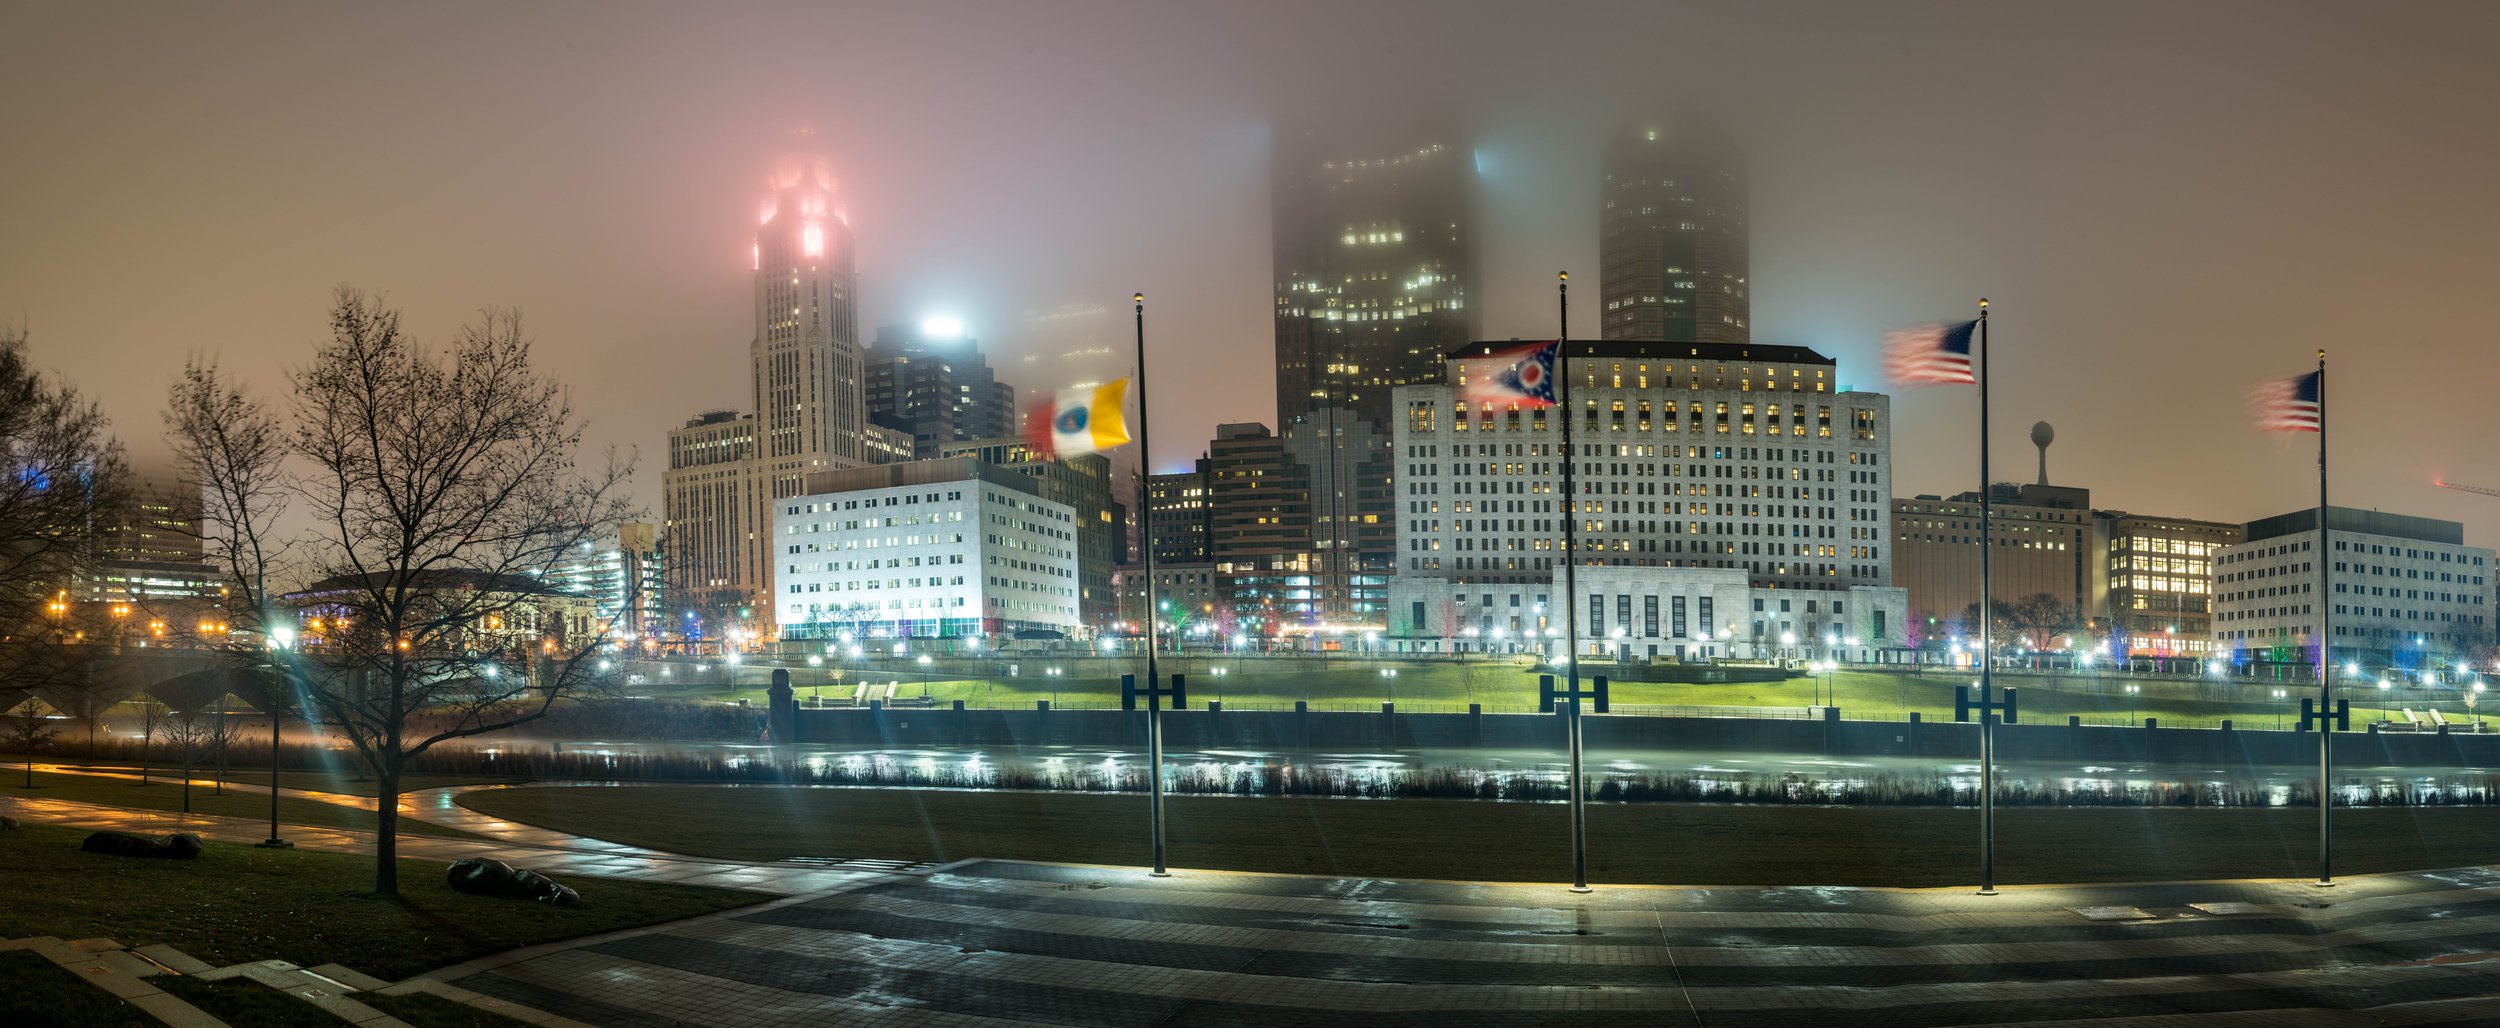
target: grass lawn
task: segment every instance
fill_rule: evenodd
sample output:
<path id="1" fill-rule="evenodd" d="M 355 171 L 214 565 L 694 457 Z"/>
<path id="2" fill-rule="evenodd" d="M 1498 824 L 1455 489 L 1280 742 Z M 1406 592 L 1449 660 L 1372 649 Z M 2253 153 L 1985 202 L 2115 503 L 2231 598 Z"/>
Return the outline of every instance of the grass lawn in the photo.
<path id="1" fill-rule="evenodd" d="M 0 836 L 0 936 L 108 937 L 132 947 L 165 942 L 214 966 L 276 958 L 307 966 L 334 961 L 389 981 L 506 949 L 689 917 L 769 899 L 759 894 L 669 884 L 559 877 L 582 892 L 588 905 L 571 910 L 456 893 L 445 883 L 445 864 L 404 859 L 399 900 L 378 900 L 371 895 L 371 857 L 297 850 L 274 851 L 212 841 L 197 861 L 132 860 L 80 852 L 84 830 L 31 824 Z"/>
<path id="2" fill-rule="evenodd" d="M 26 788 L 23 770 L 0 770 L 0 795 L 38 799 L 49 799 L 178 812 L 182 807 L 182 789 L 178 781 L 153 780 L 145 786 L 135 780 L 37 771 L 33 790 Z M 311 799 L 281 796 L 278 813 L 283 824 L 373 830 L 375 818 L 371 812 Z M 265 820 L 271 808 L 267 793 L 230 790 L 218 797 L 209 784 L 196 780 L 191 788 L 192 813 Z M 471 834 L 403 816 L 399 822 L 402 833 L 472 839 Z"/>
<path id="3" fill-rule="evenodd" d="M 798 855 L 940 860 L 986 857 L 1129 865 L 1146 859 L 1145 797 L 928 791 L 651 786 L 619 789 L 518 788 L 467 794 L 459 802 L 495 816 L 626 843 L 723 858 L 769 859 Z M 1170 861 L 1180 867 L 1338 875 L 1508 881 L 1557 881 L 1568 869 L 1567 816 L 1563 805 L 1429 800 L 1374 801 L 1174 797 L 1167 801 Z M 1801 808 L 1652 804 L 1591 806 L 1588 830 L 1593 876 L 1617 883 L 1936 886 L 1965 883 L 1976 861 L 1977 811 L 1909 808 Z M 2000 879 L 2024 884 L 2314 875 L 2314 809 L 2022 809 L 1998 812 Z M 2361 809 L 2337 815 L 2337 865 L 2348 874 L 2500 863 L 2500 822 L 2483 809 Z"/>
<path id="4" fill-rule="evenodd" d="M 1395 677 L 1383 677 L 1378 668 L 1306 659 L 1243 660 L 1193 655 L 1165 660 L 1163 668 L 1188 674 L 1192 704 L 1221 699 L 1232 709 L 1289 708 L 1299 700 L 1318 710 L 1376 710 L 1384 700 L 1414 711 L 1460 710 L 1475 702 L 1491 713 L 1533 710 L 1537 674 L 1514 662 L 1400 665 Z M 2288 720 L 2307 688 L 2285 685 L 2286 699 L 2273 699 L 2273 683 L 2215 682 L 2068 674 L 2049 676 L 2006 674 L 1999 684 L 2020 687 L 2025 720 L 2061 721 L 2073 714 L 2097 724 L 2136 723 L 2149 716 L 2176 727 L 2211 727 L 2227 717 L 2243 728 L 2273 727 Z M 1686 706 L 1802 708 L 1815 703 L 1819 693 L 1848 717 L 1898 719 L 1915 710 L 1928 720 L 1951 720 L 1955 686 L 1969 684 L 1976 675 L 1929 670 L 1914 674 L 1854 671 L 1760 683 L 1613 683 L 1612 699 L 1618 703 Z M 940 705 L 961 699 L 970 707 L 1030 709 L 1038 699 L 1066 708 L 1117 706 L 1119 697 L 1117 677 L 1048 677 L 1047 662 L 1027 662 L 1024 675 L 976 680 L 932 679 L 925 672 L 864 670 L 850 673 L 876 683 L 899 682 L 898 697 L 915 699 L 925 692 Z M 2456 691 L 2348 689 L 2357 721 L 2403 720 L 2398 708 L 2439 709 L 2453 722 L 2479 718 L 2500 730 L 2500 715 L 2469 711 Z M 674 690 L 677 698 L 767 702 L 763 686 L 715 687 Z M 802 705 L 818 691 L 801 684 L 795 691 Z M 848 685 L 821 690 L 828 697 L 849 697 Z M 1583 665 L 1585 674 L 1603 673 L 1602 665 Z"/>
<path id="5" fill-rule="evenodd" d="M 79 979 L 75 974 L 36 954 L 24 951 L 0 952 L 0 1023 L 68 1028 L 138 1028 L 159 1023 L 144 1012 Z"/>

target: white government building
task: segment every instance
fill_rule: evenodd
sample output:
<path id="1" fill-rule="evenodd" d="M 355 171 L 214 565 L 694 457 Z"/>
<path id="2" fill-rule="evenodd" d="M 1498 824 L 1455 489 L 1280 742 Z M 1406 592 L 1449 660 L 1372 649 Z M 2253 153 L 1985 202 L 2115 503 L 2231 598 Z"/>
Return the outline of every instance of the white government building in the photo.
<path id="1" fill-rule="evenodd" d="M 1033 478 L 960 457 L 810 474 L 800 495 L 775 501 L 773 605 L 783 639 L 978 637 L 1032 629 L 1069 630 L 1080 624 L 1075 510 L 1038 496 Z"/>
<path id="2" fill-rule="evenodd" d="M 1480 343 L 1448 356 L 1448 383 L 1396 389 L 1398 559 L 1387 632 L 1400 650 L 1557 651 L 1562 637 L 1563 516 L 1579 517 L 1581 652 L 1627 660 L 1832 656 L 1856 661 L 1882 661 L 1906 647 L 1907 592 L 1891 584 L 1888 396 L 1839 389 L 1836 362 L 1808 348 L 1779 345 L 1572 341 L 1566 395 L 1581 419 L 1575 424 L 1577 509 L 1562 505 L 1561 410 L 1469 401 L 1468 379 L 1507 368 L 1513 358 L 1487 358 L 1521 343 Z"/>
<path id="3" fill-rule="evenodd" d="M 2463 545 L 2459 522 L 2329 506 L 2327 546 L 2319 547 L 2316 508 L 2300 510 L 2247 524 L 2245 541 L 2220 548 L 2214 563 L 2214 650 L 2237 661 L 2313 664 L 2319 622 L 2319 589 L 2325 588 L 2331 605 L 2331 651 L 2335 662 L 2419 664 L 2426 653 L 2440 663 L 2490 640 L 2493 549 Z M 2322 584 L 2320 562 L 2327 564 Z"/>

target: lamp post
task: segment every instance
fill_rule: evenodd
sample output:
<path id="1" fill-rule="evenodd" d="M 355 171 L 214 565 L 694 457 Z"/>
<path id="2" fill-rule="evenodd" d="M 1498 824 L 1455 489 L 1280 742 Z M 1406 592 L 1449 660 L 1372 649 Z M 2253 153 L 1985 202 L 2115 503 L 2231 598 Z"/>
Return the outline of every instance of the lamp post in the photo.
<path id="1" fill-rule="evenodd" d="M 285 709 L 288 686 L 292 680 L 286 671 L 280 671 L 271 687 L 269 708 L 271 740 L 270 777 L 270 836 L 255 845 L 260 848 L 281 849 L 292 848 L 293 843 L 280 837 L 279 822 L 280 778 L 280 728 Z M 297 637 L 292 626 L 280 622 L 268 634 L 269 647 L 283 661 L 291 661 L 291 654 Z"/>

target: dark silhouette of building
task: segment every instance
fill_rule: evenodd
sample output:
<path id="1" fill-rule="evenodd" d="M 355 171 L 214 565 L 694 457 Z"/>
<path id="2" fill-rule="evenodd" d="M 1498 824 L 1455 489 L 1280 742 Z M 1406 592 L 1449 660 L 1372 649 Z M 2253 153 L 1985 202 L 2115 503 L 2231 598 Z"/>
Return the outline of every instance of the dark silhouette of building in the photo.
<path id="1" fill-rule="evenodd" d="M 1604 153 L 1601 195 L 1602 266 L 1600 284 L 1602 338 L 1610 340 L 1736 343 L 1750 342 L 1748 188 L 1742 161 L 1732 141 L 1715 127 L 1690 119 L 1680 122 L 1641 122 L 1617 136 Z"/>
<path id="2" fill-rule="evenodd" d="M 945 443 L 1004 437 L 1016 433 L 1014 387 L 998 380 L 973 339 L 959 335 L 935 335 L 916 325 L 882 325 L 865 355 L 866 402 L 871 422 L 912 436 L 914 459 L 936 459 Z"/>
<path id="3" fill-rule="evenodd" d="M 1210 560 L 1212 478 L 1209 459 L 1201 456 L 1190 471 L 1146 476 L 1144 505 L 1149 514 L 1154 557 L 1158 566 L 1203 563 Z"/>
<path id="4" fill-rule="evenodd" d="M 1403 145 L 1332 146 L 1303 141 L 1280 146 L 1272 173 L 1275 346 L 1278 424 L 1329 406 L 1343 406 L 1375 424 L 1386 423 L 1394 386 L 1440 380 L 1442 355 L 1474 338 L 1476 275 L 1469 201 L 1475 176 L 1472 154 L 1448 135 L 1423 135 Z"/>

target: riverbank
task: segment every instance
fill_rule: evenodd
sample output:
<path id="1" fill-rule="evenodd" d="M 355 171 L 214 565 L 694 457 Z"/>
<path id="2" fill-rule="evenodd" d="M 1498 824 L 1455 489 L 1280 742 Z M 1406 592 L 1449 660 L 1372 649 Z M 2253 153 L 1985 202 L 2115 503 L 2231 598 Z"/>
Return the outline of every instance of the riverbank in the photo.
<path id="1" fill-rule="evenodd" d="M 726 859 L 766 860 L 805 856 L 943 861 L 972 856 L 1133 866 L 1146 858 L 1146 804 L 1143 797 L 1071 794 L 650 786 L 627 789 L 523 787 L 467 792 L 460 804 L 493 816 L 634 845 Z M 1946 886 L 1969 883 L 1975 873 L 1978 813 L 1966 810 L 1598 803 L 1588 810 L 1591 879 L 1616 884 Z M 1561 805 L 1416 800 L 1375 803 L 1175 797 L 1168 802 L 1170 863 L 1187 868 L 1453 880 L 1554 881 L 1568 876 L 1567 814 Z M 2018 809 L 1998 813 L 1998 867 L 2005 883 L 2110 882 L 2315 875 L 2314 809 Z M 2342 874 L 2500 863 L 2500 820 L 2486 811 L 2418 808 L 2339 813 L 2335 861 Z"/>

